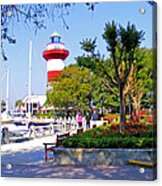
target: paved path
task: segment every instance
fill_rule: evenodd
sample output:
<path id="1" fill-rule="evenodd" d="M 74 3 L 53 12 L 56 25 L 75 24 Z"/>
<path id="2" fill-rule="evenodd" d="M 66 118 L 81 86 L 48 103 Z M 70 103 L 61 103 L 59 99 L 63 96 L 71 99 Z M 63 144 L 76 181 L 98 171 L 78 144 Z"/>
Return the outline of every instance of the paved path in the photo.
<path id="1" fill-rule="evenodd" d="M 76 166 L 58 166 L 51 164 L 44 164 L 40 165 L 13 165 L 13 167 L 9 170 L 6 169 L 5 165 L 2 165 L 2 176 L 5 177 L 25 177 L 32 178 L 30 177 L 39 178 L 54 178 L 63 179 L 61 178 L 68 179 L 96 179 L 115 180 L 145 180 L 153 180 L 153 171 L 154 170 L 146 168 L 144 173 L 140 173 L 139 171 L 139 167 L 137 166 L 133 166 L 115 167 L 109 166 L 111 167 L 105 166 L 86 167 Z"/>
<path id="2" fill-rule="evenodd" d="M 1 161 L 2 165 L 1 173 L 3 177 L 29 177 L 57 178 L 62 179 L 60 178 L 71 179 L 100 179 L 117 180 L 121 179 L 123 180 L 127 179 L 132 180 L 153 180 L 154 173 L 152 168 L 145 168 L 144 172 L 140 174 L 139 169 L 142 167 L 131 165 L 118 167 L 112 166 L 90 166 L 86 167 L 80 166 L 61 166 L 55 165 L 54 161 L 46 162 L 44 160 L 44 151 L 42 143 L 46 141 L 51 142 L 53 139 L 53 137 L 48 137 L 44 139 L 39 139 L 32 141 L 19 144 L 14 144 L 4 145 L 1 147 L 2 157 Z M 6 164 L 10 164 L 12 165 L 11 169 L 7 169 Z"/>

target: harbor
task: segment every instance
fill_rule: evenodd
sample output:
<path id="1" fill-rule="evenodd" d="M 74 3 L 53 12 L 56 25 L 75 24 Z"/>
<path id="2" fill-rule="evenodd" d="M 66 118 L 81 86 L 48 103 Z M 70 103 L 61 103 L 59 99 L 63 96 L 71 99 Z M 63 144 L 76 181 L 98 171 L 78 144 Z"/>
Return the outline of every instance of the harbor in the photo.
<path id="1" fill-rule="evenodd" d="M 29 50 L 28 73 L 28 93 L 26 97 L 22 100 L 18 100 L 16 104 L 16 110 L 13 112 L 11 112 L 9 107 L 10 89 L 10 71 L 8 66 L 6 66 L 6 99 L 5 108 L 2 108 L 2 112 L 0 117 L 2 125 L 1 128 L 1 132 L 2 136 L 1 141 L 2 144 L 15 143 L 20 143 L 25 141 L 52 135 L 59 133 L 65 133 L 68 131 L 73 131 L 77 129 L 77 122 L 74 117 L 68 118 L 64 117 L 52 117 L 48 116 L 44 117 L 44 115 L 49 113 L 52 115 L 57 112 L 61 112 L 56 108 L 46 105 L 47 95 L 32 95 L 32 65 L 33 47 L 33 43 L 30 39 L 29 45 Z M 47 68 L 48 84 L 49 88 L 51 83 L 56 82 L 56 80 L 60 75 L 65 66 L 63 62 L 69 54 L 69 51 L 65 49 L 64 45 L 61 41 L 61 36 L 57 32 L 53 32 L 53 33 L 50 37 L 51 43 L 47 44 L 46 50 L 42 54 L 47 62 Z"/>
<path id="2" fill-rule="evenodd" d="M 53 122 L 49 122 L 49 120 L 45 122 L 42 122 L 42 120 L 37 120 L 31 121 L 27 124 L 21 125 L 17 125 L 13 123 L 3 124 L 1 127 L 1 132 L 2 136 L 1 141 L 2 144 L 13 143 L 19 143 L 23 142 L 27 140 L 31 140 L 37 138 L 39 138 L 47 136 L 52 136 L 61 133 L 71 132 L 75 132 L 77 129 L 78 128 L 76 120 L 68 120 L 60 118 L 61 119 L 55 120 L 53 118 Z"/>

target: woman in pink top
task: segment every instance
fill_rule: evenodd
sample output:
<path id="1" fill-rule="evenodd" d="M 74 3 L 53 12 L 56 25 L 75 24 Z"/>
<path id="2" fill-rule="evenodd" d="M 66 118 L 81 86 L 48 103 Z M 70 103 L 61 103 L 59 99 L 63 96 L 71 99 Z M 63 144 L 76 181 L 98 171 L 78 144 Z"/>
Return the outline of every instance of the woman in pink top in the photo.
<path id="1" fill-rule="evenodd" d="M 79 111 L 76 117 L 77 122 L 80 129 L 82 126 L 82 116 L 80 112 Z"/>

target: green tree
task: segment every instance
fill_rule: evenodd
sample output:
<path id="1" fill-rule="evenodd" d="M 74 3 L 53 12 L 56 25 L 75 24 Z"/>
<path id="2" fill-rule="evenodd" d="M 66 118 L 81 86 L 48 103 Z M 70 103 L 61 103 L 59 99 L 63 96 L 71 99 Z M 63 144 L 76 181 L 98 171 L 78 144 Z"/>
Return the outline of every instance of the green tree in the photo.
<path id="1" fill-rule="evenodd" d="M 103 79 L 103 82 L 105 86 L 109 89 L 109 91 L 116 95 L 116 92 L 119 96 L 120 104 L 120 132 L 123 132 L 125 129 L 125 121 L 126 121 L 125 117 L 126 113 L 125 109 L 126 101 L 126 95 L 128 92 L 130 87 L 128 79 L 133 72 L 132 66 L 135 61 L 135 53 L 138 48 L 140 45 L 143 39 L 144 34 L 143 31 L 137 31 L 135 25 L 131 25 L 129 22 L 126 28 L 125 28 L 121 26 L 117 26 L 115 22 L 113 21 L 112 23 L 108 22 L 105 26 L 103 35 L 102 35 L 107 44 L 107 51 L 109 52 L 110 58 L 111 59 L 105 60 L 101 59 L 100 55 L 95 55 L 91 52 L 94 51 L 94 50 L 87 49 L 89 50 L 86 52 L 90 52 L 93 54 L 89 57 L 91 64 L 92 67 L 96 66 L 95 70 L 97 69 L 98 74 L 100 74 Z M 94 40 L 88 40 L 88 39 L 84 41 L 86 42 L 81 42 L 84 44 L 82 48 L 83 48 L 84 50 L 85 46 L 90 46 L 94 49 L 96 48 Z M 84 66 L 85 64 L 85 59 L 82 63 Z M 80 64 L 81 64 L 81 60 L 80 59 Z"/>
<path id="2" fill-rule="evenodd" d="M 114 71 L 115 72 L 113 76 L 107 76 L 110 81 L 116 86 L 118 87 L 119 96 L 120 100 L 120 132 L 123 132 L 125 129 L 125 99 L 124 90 L 127 83 L 128 78 L 131 72 L 131 69 L 135 59 L 135 52 L 140 45 L 144 35 L 143 31 L 137 31 L 135 25 L 131 25 L 129 22 L 126 28 L 125 28 L 121 26 L 117 26 L 114 21 L 112 23 L 108 22 L 105 26 L 103 35 L 102 35 L 107 44 L 107 51 L 111 53 L 110 54 L 112 59 Z M 115 81 L 112 80 L 114 79 Z"/>
<path id="3" fill-rule="evenodd" d="M 95 50 L 97 46 L 96 45 L 96 38 L 94 39 L 89 39 L 81 40 L 83 41 L 79 43 L 81 44 L 81 49 L 83 49 L 86 53 L 76 58 L 77 62 L 77 67 L 78 65 L 81 69 L 88 68 L 90 69 L 91 73 L 92 80 L 91 81 L 92 87 L 92 91 L 90 95 L 91 96 L 90 99 L 93 100 L 95 106 L 99 107 L 100 108 L 107 107 L 105 108 L 112 107 L 117 107 L 119 103 L 118 99 L 117 98 L 117 89 L 114 87 L 110 86 L 110 84 L 108 80 L 107 82 L 107 78 L 105 75 L 106 72 L 107 74 L 108 70 L 110 74 L 113 74 L 112 68 L 107 69 L 107 62 L 110 62 L 110 59 L 106 60 L 107 61 L 102 60 L 100 56 L 99 51 L 97 53 Z"/>
<path id="4" fill-rule="evenodd" d="M 133 65 L 133 72 L 129 78 L 130 85 L 130 89 L 129 92 L 132 100 L 134 113 L 135 117 L 136 115 L 136 111 L 139 109 L 141 109 L 141 104 L 143 101 L 143 106 L 146 106 L 146 108 L 149 102 L 149 106 L 152 99 L 153 101 L 153 97 L 149 97 L 149 93 L 152 92 L 153 92 L 153 70 L 153 50 L 151 49 L 139 48 L 136 52 L 136 60 L 134 64 Z"/>
<path id="5" fill-rule="evenodd" d="M 90 71 L 87 69 L 82 70 L 73 65 L 70 65 L 70 66 L 64 69 L 61 74 L 61 77 L 59 77 L 57 82 L 52 83 L 50 86 L 51 87 L 47 92 L 47 104 L 51 104 L 52 105 L 56 108 L 64 108 L 67 112 L 69 108 L 71 108 L 83 111 L 87 109 L 89 106 L 88 102 L 88 98 L 92 88 L 90 82 L 91 80 Z"/>

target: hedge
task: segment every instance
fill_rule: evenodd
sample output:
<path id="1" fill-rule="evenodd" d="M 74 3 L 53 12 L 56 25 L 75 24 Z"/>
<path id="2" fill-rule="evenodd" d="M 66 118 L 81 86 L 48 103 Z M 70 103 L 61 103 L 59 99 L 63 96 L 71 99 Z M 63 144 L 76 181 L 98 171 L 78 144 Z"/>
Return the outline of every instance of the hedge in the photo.
<path id="1" fill-rule="evenodd" d="M 111 137 L 95 138 L 91 137 L 87 138 L 69 137 L 62 142 L 63 147 L 72 148 L 149 148 L 156 147 L 156 139 L 154 138 L 150 138 L 138 137 L 140 138 L 134 137 L 119 137 L 115 138 Z"/>
<path id="2" fill-rule="evenodd" d="M 153 126 L 151 125 L 139 125 L 127 126 L 127 128 L 124 134 L 120 134 L 118 129 L 120 129 L 118 125 L 110 125 L 108 126 L 102 126 L 98 128 L 93 129 L 68 138 L 63 141 L 62 144 L 64 147 L 73 148 L 149 148 L 156 147 L 156 138 L 153 137 L 157 135 L 154 133 Z"/>

